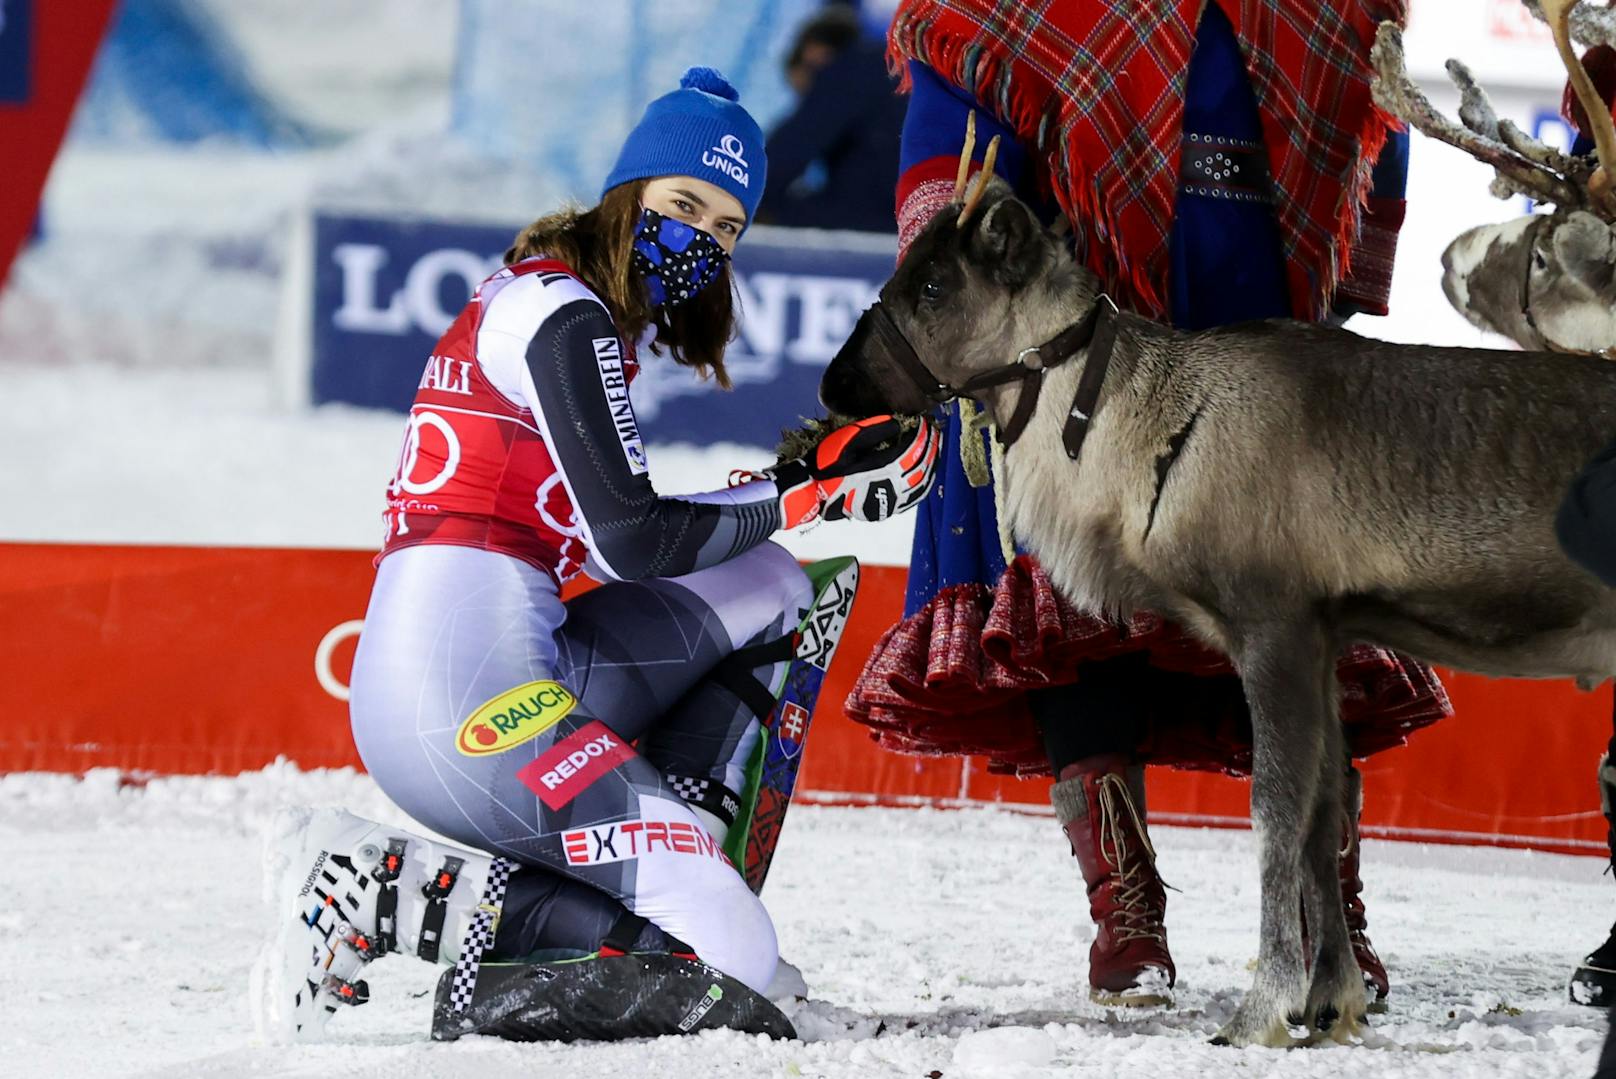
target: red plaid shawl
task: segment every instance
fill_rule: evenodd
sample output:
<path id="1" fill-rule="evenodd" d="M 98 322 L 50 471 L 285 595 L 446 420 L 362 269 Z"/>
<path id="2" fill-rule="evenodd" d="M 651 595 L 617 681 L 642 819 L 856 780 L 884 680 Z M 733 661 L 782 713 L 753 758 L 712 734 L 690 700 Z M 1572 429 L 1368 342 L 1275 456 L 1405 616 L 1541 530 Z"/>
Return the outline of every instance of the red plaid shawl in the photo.
<path id="1" fill-rule="evenodd" d="M 1048 155 L 1054 195 L 1083 241 L 1088 263 L 1111 289 L 1133 297 L 1140 313 L 1165 318 L 1170 230 L 1176 193 L 1185 86 L 1198 18 L 1205 2 L 1217 2 L 1230 20 L 1245 54 L 1265 133 L 1296 317 L 1313 320 L 1324 316 L 1359 228 L 1360 210 L 1388 120 L 1371 103 L 1369 52 L 1379 20 L 1405 20 L 1404 0 L 903 0 L 889 33 L 889 53 L 894 62 L 918 59 L 992 108 L 1025 142 Z"/>

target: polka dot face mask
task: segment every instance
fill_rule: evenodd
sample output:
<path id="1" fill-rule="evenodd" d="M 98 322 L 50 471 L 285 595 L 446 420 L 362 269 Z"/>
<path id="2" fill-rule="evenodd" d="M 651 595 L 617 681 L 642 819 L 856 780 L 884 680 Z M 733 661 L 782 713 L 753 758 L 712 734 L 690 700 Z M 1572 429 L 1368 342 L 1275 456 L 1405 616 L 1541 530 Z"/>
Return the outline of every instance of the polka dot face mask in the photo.
<path id="1" fill-rule="evenodd" d="M 715 237 L 705 232 L 646 207 L 637 226 L 631 257 L 632 266 L 645 280 L 651 304 L 658 307 L 675 307 L 693 297 L 720 274 L 729 257 Z"/>

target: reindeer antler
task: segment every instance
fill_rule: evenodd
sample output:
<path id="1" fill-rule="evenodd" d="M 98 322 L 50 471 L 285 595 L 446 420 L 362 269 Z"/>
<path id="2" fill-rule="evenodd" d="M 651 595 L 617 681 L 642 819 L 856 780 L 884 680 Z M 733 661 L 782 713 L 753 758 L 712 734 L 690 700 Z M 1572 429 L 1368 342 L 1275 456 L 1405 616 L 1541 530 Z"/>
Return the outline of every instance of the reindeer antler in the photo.
<path id="1" fill-rule="evenodd" d="M 1448 144 L 1493 167 L 1501 184 L 1509 189 L 1558 206 L 1576 208 L 1587 205 L 1586 166 L 1528 136 L 1507 121 L 1499 121 L 1484 93 L 1463 63 L 1450 59 L 1446 68 L 1462 95 L 1461 126 L 1441 114 L 1407 75 L 1401 29 L 1392 21 L 1381 22 L 1370 57 L 1376 73 L 1371 87 L 1376 103 L 1429 137 Z"/>
<path id="2" fill-rule="evenodd" d="M 966 134 L 958 165 L 952 201 L 960 201 L 965 194 L 966 182 L 976 139 L 976 126 L 974 109 L 968 115 Z"/>
<path id="3" fill-rule="evenodd" d="M 1541 0 L 1542 12 L 1550 27 L 1556 48 L 1567 70 L 1571 85 L 1588 119 L 1600 166 L 1590 178 L 1588 187 L 1592 202 L 1608 217 L 1616 216 L 1616 197 L 1611 190 L 1616 178 L 1616 123 L 1612 119 L 1609 105 L 1603 100 L 1571 45 L 1569 26 L 1570 12 L 1577 0 Z"/>
<path id="4" fill-rule="evenodd" d="M 1571 39 L 1589 46 L 1604 44 L 1616 47 L 1616 10 L 1596 7 L 1589 3 L 1583 3 L 1574 7 L 1569 16 L 1569 30 Z M 1550 22 L 1538 0 L 1522 0 L 1524 6 L 1533 16 L 1546 23 Z"/>
<path id="5" fill-rule="evenodd" d="M 1576 190 L 1585 187 L 1591 170 L 1587 163 L 1541 141 L 1522 131 L 1513 121 L 1498 118 L 1485 92 L 1479 85 L 1470 71 L 1460 60 L 1450 58 L 1445 65 L 1446 72 L 1462 96 L 1458 116 L 1464 127 L 1485 137 L 1495 139 L 1548 173 L 1566 178 Z M 1508 198 L 1518 193 L 1536 196 L 1532 191 L 1519 192 L 1516 185 L 1499 176 L 1495 181 L 1497 197 Z"/>
<path id="6" fill-rule="evenodd" d="M 968 115 L 966 134 L 957 169 L 953 201 L 960 201 L 964 197 L 964 205 L 956 221 L 956 228 L 963 227 L 981 200 L 991 177 L 1001 137 L 997 134 L 991 139 L 986 152 L 982 169 L 978 172 L 977 181 L 966 198 L 966 185 L 976 140 L 975 113 L 973 109 Z"/>
<path id="7" fill-rule="evenodd" d="M 962 228 L 979 204 L 992 178 L 1001 136 L 996 135 L 990 140 L 981 169 L 978 173 L 976 181 L 956 221 L 956 228 Z"/>

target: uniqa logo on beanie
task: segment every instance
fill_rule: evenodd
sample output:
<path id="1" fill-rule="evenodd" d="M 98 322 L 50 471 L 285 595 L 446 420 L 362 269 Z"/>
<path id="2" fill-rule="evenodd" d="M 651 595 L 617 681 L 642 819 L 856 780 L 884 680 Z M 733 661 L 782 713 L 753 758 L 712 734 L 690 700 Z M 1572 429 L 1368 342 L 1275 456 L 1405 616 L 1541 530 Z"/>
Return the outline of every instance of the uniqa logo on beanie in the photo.
<path id="1" fill-rule="evenodd" d="M 732 134 L 725 134 L 716 145 L 702 155 L 702 163 L 729 176 L 744 187 L 749 187 L 748 164 L 744 156 L 744 146 L 740 138 Z"/>
<path id="2" fill-rule="evenodd" d="M 679 88 L 652 101 L 634 129 L 630 132 L 602 188 L 602 194 L 620 184 L 644 178 L 687 175 L 715 184 L 739 201 L 747 221 L 751 222 L 766 183 L 767 159 L 764 135 L 753 118 L 739 103 L 739 93 L 718 71 L 703 67 L 692 67 L 681 77 Z"/>

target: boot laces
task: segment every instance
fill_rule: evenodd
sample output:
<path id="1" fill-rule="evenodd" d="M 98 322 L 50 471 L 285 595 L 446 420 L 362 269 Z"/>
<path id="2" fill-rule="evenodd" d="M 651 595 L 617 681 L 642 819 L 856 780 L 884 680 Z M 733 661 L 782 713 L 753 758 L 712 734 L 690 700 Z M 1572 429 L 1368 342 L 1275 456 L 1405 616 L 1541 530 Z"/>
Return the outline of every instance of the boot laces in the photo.
<path id="1" fill-rule="evenodd" d="M 1346 863 L 1360 851 L 1357 822 L 1349 808 L 1343 814 L 1342 843 L 1337 853 L 1338 863 L 1338 881 L 1343 910 L 1348 922 L 1349 935 L 1355 943 L 1362 941 L 1367 944 L 1366 930 L 1367 920 L 1361 910 L 1362 905 L 1359 899 L 1362 888 L 1361 874 L 1355 865 L 1346 872 Z"/>
<path id="2" fill-rule="evenodd" d="M 1166 942 L 1160 914 L 1147 894 L 1156 877 L 1154 869 L 1156 856 L 1145 827 L 1123 777 L 1115 772 L 1100 776 L 1097 789 L 1101 817 L 1100 824 L 1101 856 L 1116 869 L 1120 883 L 1114 895 L 1121 917 L 1117 935 L 1121 940 L 1150 939 Z M 1128 837 L 1125 830 L 1130 822 L 1140 848 L 1133 858 L 1128 856 Z"/>

